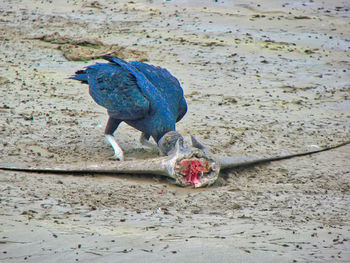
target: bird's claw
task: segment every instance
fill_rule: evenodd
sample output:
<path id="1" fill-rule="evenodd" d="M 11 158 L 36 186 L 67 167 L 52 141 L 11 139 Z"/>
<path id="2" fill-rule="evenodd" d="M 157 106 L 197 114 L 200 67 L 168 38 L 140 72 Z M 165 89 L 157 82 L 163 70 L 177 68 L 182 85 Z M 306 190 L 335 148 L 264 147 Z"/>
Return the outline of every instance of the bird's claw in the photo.
<path id="1" fill-rule="evenodd" d="M 152 142 L 148 142 L 146 143 L 142 143 L 142 147 L 146 149 L 151 150 L 155 148 L 155 144 L 150 143 Z"/>
<path id="2" fill-rule="evenodd" d="M 107 141 L 112 147 L 114 151 L 114 155 L 110 157 L 110 159 L 115 160 L 124 161 L 124 154 L 122 150 L 118 144 L 115 140 L 113 136 L 109 134 L 105 134 L 105 137 Z"/>
<path id="3" fill-rule="evenodd" d="M 124 157 L 123 154 L 118 154 L 116 153 L 112 156 L 108 158 L 111 160 L 113 160 L 124 161 Z"/>
<path id="4" fill-rule="evenodd" d="M 149 149 L 153 149 L 155 145 L 149 141 L 149 136 L 145 135 L 147 134 L 142 133 L 140 137 L 140 142 L 143 146 L 145 148 Z"/>

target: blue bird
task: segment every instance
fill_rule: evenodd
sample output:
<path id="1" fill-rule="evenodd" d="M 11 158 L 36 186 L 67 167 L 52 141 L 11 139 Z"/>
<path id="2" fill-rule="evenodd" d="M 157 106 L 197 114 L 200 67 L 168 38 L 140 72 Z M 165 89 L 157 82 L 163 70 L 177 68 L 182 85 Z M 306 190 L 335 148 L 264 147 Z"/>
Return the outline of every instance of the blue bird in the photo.
<path id="1" fill-rule="evenodd" d="M 183 142 L 183 138 L 176 130 L 175 124 L 182 119 L 187 111 L 187 104 L 183 95 L 183 91 L 178 80 L 165 69 L 163 68 L 136 61 L 127 62 L 121 59 L 110 56 L 103 56 L 110 63 L 96 63 L 76 72 L 70 79 L 74 79 L 89 85 L 89 92 L 96 103 L 106 108 L 108 113 L 109 117 L 105 130 L 105 137 L 107 141 L 112 147 L 114 151 L 113 158 L 123 160 L 124 156 L 123 151 L 115 140 L 113 135 L 120 123 L 124 121 L 131 126 L 142 132 L 140 140 L 142 144 L 148 144 L 150 136 L 156 141 L 161 154 L 168 155 L 174 150 L 177 140 L 182 147 Z"/>

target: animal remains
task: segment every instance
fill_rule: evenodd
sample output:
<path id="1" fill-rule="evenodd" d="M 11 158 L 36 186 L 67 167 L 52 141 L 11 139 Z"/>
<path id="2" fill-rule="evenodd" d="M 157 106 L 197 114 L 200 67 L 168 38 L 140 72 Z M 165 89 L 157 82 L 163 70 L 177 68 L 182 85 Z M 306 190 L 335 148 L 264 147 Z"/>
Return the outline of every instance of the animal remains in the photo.
<path id="1" fill-rule="evenodd" d="M 114 150 L 114 158 L 123 162 L 93 163 L 80 163 L 56 165 L 51 167 L 35 166 L 1 163 L 0 169 L 5 170 L 52 173 L 73 173 L 84 174 L 88 173 L 117 174 L 157 174 L 166 176 L 173 179 L 175 183 L 182 186 L 201 187 L 213 184 L 217 180 L 220 170 L 251 165 L 306 155 L 328 150 L 348 144 L 350 141 L 345 142 L 338 145 L 315 149 L 298 153 L 268 157 L 252 156 L 216 157 L 192 136 L 192 146 L 185 149 L 183 145 L 183 137 L 176 130 L 175 124 L 182 119 L 188 108 L 179 81 L 165 69 L 135 61 L 128 62 L 111 56 L 104 56 L 109 63 L 97 63 L 77 72 L 70 78 L 89 85 L 89 92 L 95 102 L 107 109 L 109 119 L 105 129 L 105 137 Z M 141 143 L 148 145 L 148 141 L 151 136 L 157 143 L 160 153 L 166 156 L 144 160 L 124 161 L 124 153 L 112 135 L 123 121 L 142 132 L 140 139 Z"/>

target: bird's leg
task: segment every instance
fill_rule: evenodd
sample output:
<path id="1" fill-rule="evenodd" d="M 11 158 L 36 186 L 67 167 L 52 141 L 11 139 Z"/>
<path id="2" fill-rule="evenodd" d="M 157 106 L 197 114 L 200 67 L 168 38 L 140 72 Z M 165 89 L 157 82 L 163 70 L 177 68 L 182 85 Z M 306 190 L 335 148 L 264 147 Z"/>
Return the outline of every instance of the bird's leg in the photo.
<path id="1" fill-rule="evenodd" d="M 111 117 L 109 117 L 105 130 L 105 137 L 106 141 L 110 144 L 114 151 L 114 155 L 110 158 L 112 159 L 116 159 L 122 161 L 124 160 L 124 154 L 122 150 L 118 144 L 115 140 L 113 136 L 113 134 L 118 127 L 121 122 L 120 120 L 115 119 Z"/>
<path id="2" fill-rule="evenodd" d="M 148 147 L 149 148 L 153 148 L 154 146 L 154 144 L 153 144 L 149 141 L 150 135 L 147 134 L 142 132 L 141 136 L 140 137 L 140 143 L 144 146 Z"/>
<path id="3" fill-rule="evenodd" d="M 124 160 L 124 155 L 122 150 L 118 144 L 115 140 L 113 136 L 109 134 L 105 134 L 105 138 L 109 144 L 110 144 L 114 151 L 114 155 L 109 158 L 114 159 L 122 161 Z"/>

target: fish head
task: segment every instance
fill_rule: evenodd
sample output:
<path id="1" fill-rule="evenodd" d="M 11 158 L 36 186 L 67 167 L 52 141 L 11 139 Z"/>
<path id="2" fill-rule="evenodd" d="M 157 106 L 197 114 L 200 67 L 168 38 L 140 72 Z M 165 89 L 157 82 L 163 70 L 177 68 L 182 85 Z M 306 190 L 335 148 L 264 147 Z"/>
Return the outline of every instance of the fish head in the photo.
<path id="1" fill-rule="evenodd" d="M 213 184 L 217 180 L 220 170 L 220 165 L 216 161 L 213 155 L 201 144 L 191 135 L 192 145 L 188 148 L 183 148 L 183 142 L 177 141 L 173 150 L 169 153 L 171 166 L 170 164 L 171 169 L 170 173 L 172 178 L 174 178 L 177 184 L 183 186 L 187 186 L 197 188 L 207 186 Z"/>

